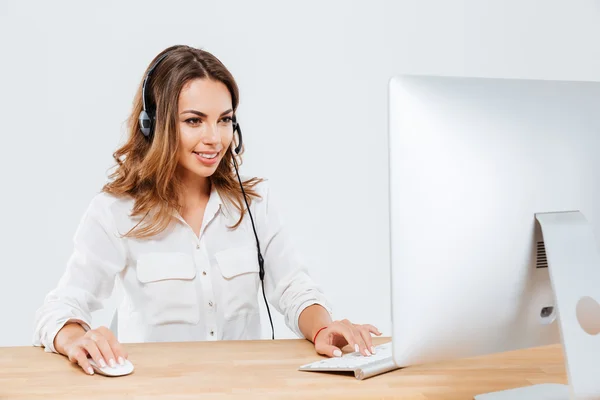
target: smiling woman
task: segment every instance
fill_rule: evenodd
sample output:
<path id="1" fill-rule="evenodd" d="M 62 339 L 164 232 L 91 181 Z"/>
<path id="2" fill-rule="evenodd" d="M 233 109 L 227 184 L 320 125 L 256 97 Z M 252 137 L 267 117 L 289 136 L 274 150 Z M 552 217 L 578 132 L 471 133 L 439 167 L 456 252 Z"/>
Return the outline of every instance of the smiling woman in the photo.
<path id="1" fill-rule="evenodd" d="M 57 287 L 48 294 L 43 305 L 37 310 L 34 344 L 64 355 L 92 375 L 92 365 L 103 367 L 126 363 L 127 353 L 122 343 L 129 342 L 260 339 L 261 324 L 257 294 L 260 287 L 270 316 L 269 304 L 285 316 L 286 325 L 299 336 L 313 341 L 317 352 L 330 356 L 341 356 L 340 347 L 349 344 L 368 357 L 372 350 L 371 333 L 380 334 L 376 327 L 332 320 L 329 303 L 297 256 L 266 180 L 255 178 L 241 180 L 238 170 L 243 150 L 241 129 L 235 115 L 239 101 L 238 87 L 230 73 L 216 57 L 205 51 L 187 46 L 173 46 L 158 54 L 146 71 L 134 100 L 127 142 L 115 152 L 116 169 L 103 189 L 91 202 L 75 234 L 73 254 Z M 111 293 L 116 280 L 120 281 L 126 295 L 118 310 L 118 333 L 105 327 L 92 329 L 91 315 Z"/>

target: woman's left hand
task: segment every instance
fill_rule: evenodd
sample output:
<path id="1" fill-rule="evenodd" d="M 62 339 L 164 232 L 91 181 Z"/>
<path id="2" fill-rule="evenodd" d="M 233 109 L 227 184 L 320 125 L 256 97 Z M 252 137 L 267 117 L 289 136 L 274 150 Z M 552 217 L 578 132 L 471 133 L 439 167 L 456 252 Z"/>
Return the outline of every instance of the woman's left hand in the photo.
<path id="1" fill-rule="evenodd" d="M 320 354 L 332 357 L 339 357 L 343 354 L 341 350 L 344 346 L 349 345 L 356 351 L 368 357 L 376 351 L 372 343 L 371 334 L 372 333 L 380 337 L 381 333 L 377 328 L 372 325 L 367 324 L 361 325 L 352 323 L 346 319 L 340 321 L 334 321 L 328 325 L 317 334 L 314 344 L 316 351 Z"/>

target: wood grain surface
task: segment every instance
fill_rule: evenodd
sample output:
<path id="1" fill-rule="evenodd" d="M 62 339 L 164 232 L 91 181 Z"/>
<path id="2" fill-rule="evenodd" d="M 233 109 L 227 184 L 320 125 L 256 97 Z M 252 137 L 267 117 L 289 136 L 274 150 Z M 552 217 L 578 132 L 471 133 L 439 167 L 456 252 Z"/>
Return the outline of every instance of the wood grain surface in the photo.
<path id="1" fill-rule="evenodd" d="M 477 394 L 540 383 L 567 383 L 561 347 L 556 345 L 400 369 L 362 381 L 356 380 L 353 375 L 337 373 L 303 372 L 297 370 L 299 366 L 320 359 L 309 342 L 302 340 L 239 341 L 127 344 L 130 361 L 135 365 L 135 372 L 128 376 L 111 378 L 98 375 L 88 376 L 62 356 L 45 352 L 40 347 L 0 347 L 0 399 L 211 399 L 239 398 L 244 399 L 433 399 L 438 400 L 471 399 Z M 373 338 L 376 344 L 388 342 L 391 338 Z"/>

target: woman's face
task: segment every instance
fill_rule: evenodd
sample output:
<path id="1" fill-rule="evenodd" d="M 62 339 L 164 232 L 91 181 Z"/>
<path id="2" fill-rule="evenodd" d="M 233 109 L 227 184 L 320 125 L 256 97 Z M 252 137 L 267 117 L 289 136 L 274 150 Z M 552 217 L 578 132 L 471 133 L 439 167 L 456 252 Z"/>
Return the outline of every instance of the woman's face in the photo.
<path id="1" fill-rule="evenodd" d="M 184 85 L 180 93 L 178 101 L 178 119 L 180 135 L 180 145 L 178 159 L 179 166 L 191 173 L 201 177 L 209 177 L 214 173 L 230 145 L 233 138 L 232 109 L 232 100 L 229 90 L 222 82 L 204 78 L 198 78 L 190 81 Z"/>

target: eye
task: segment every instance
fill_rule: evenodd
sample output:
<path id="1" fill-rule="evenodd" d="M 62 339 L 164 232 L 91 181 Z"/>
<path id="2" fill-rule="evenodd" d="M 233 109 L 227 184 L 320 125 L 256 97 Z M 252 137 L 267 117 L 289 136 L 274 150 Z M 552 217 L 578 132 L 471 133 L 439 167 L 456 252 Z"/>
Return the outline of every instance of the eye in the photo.
<path id="1" fill-rule="evenodd" d="M 230 123 L 232 122 L 232 118 L 228 116 L 223 118 L 222 117 L 221 121 L 226 123 Z"/>
<path id="2" fill-rule="evenodd" d="M 185 121 L 185 122 L 189 124 L 194 125 L 198 124 L 202 122 L 202 120 L 198 118 L 190 118 Z"/>

